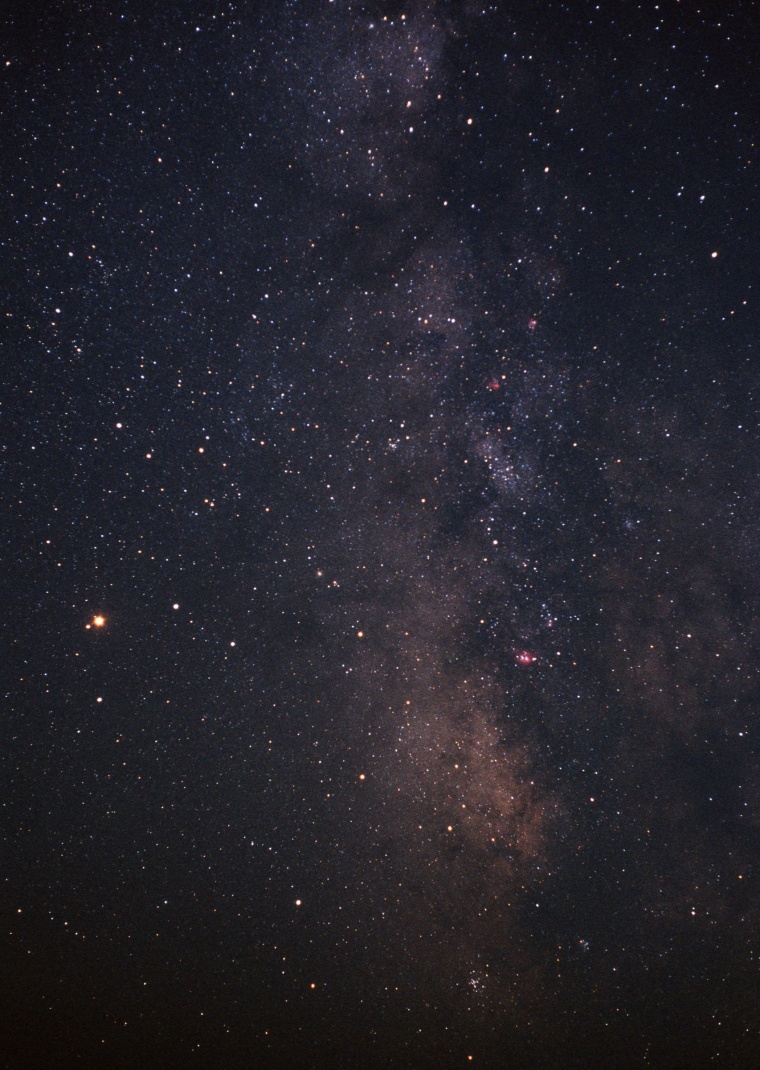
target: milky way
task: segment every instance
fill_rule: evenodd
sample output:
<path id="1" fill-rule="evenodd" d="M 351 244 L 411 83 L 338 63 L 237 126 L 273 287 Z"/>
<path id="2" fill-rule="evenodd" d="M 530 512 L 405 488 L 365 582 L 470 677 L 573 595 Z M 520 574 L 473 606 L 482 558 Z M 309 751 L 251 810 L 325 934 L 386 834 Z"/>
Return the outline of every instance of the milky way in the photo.
<path id="1" fill-rule="evenodd" d="M 6 891 L 8 1066 L 747 1067 L 757 1064 L 758 663 L 756 325 L 752 279 L 751 64 L 741 45 L 747 15 L 601 11 L 597 6 L 339 3 L 225 6 L 97 15 L 57 11 L 39 28 L 9 18 L 11 252 L 8 470 L 15 509 L 8 526 L 10 784 L 8 838 L 15 853 Z"/>

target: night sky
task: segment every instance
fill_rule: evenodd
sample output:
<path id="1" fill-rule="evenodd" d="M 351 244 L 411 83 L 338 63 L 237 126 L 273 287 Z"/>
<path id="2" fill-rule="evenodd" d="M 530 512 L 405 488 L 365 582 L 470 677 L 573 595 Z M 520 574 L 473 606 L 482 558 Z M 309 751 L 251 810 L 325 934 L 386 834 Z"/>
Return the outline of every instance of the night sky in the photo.
<path id="1" fill-rule="evenodd" d="M 2 365 L 2 937 L 1 1068 L 333 1070 L 564 1070 L 760 1067 L 760 357 L 758 353 L 758 6 L 748 2 L 533 2 L 301 0 L 258 2 L 6 4 L 1 26 L 3 360 Z"/>

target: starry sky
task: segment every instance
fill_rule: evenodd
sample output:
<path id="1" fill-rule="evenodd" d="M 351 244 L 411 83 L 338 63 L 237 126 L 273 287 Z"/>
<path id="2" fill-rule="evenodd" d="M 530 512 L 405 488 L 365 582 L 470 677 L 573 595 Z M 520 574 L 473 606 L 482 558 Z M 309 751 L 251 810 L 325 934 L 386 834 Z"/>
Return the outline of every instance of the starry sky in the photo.
<path id="1" fill-rule="evenodd" d="M 757 15 L 745 1 L 280 0 L 260 3 L 56 0 L 48 5 L 8 4 L 2 17 L 2 218 L 3 729 L 1 1062 L 4 1068 L 292 1068 L 296 1070 L 559 1070 L 747 1068 L 760 1065 L 760 645 L 758 352 Z"/>

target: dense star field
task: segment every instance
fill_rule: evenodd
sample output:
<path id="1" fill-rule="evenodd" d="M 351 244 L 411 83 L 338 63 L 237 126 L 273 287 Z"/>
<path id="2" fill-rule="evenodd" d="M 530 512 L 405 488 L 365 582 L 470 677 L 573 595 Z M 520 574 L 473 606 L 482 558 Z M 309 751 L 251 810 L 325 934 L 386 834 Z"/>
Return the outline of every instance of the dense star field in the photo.
<path id="1" fill-rule="evenodd" d="M 281 0 L 258 4 L 61 1 L 7 6 L 2 24 L 3 313 L 3 904 L 0 1062 L 4 1068 L 292 1068 L 298 1070 L 746 1069 L 760 1065 L 760 533 L 758 386 L 757 8 L 748 3 Z"/>

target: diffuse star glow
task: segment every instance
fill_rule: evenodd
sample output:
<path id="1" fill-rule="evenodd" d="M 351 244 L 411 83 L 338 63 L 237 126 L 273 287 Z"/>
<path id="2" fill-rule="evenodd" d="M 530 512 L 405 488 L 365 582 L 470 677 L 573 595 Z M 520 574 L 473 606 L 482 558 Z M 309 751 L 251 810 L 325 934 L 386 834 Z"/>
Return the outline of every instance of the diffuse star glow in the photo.
<path id="1" fill-rule="evenodd" d="M 1 1051 L 10 1066 L 283 1067 L 623 1068 L 740 1070 L 760 1065 L 754 990 L 760 781 L 756 710 L 758 494 L 749 458 L 758 455 L 754 205 L 755 60 L 750 9 L 598 8 L 436 2 L 164 6 L 159 16 L 126 0 L 116 12 L 58 4 L 36 21 L 16 5 L 6 19 L 7 258 L 4 469 L 9 476 L 6 675 L 8 900 Z"/>

